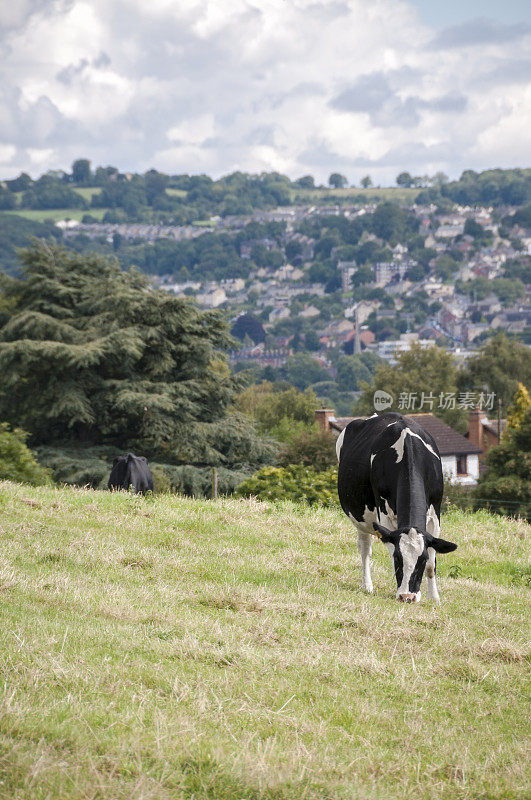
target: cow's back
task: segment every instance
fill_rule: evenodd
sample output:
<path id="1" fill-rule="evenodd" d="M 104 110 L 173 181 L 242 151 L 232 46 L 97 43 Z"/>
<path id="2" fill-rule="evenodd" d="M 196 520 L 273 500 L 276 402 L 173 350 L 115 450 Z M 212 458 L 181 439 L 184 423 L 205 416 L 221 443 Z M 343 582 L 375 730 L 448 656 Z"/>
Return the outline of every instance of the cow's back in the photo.
<path id="1" fill-rule="evenodd" d="M 432 437 L 413 420 L 393 412 L 363 420 L 353 420 L 345 429 L 339 457 L 338 480 L 338 494 L 343 511 L 356 521 L 370 521 L 379 508 L 383 511 L 390 510 L 396 515 L 398 511 L 397 497 L 403 488 L 404 501 L 410 505 L 410 492 L 406 484 L 413 472 L 417 473 L 416 485 L 425 496 L 421 503 L 433 504 L 438 515 L 442 496 L 442 474 L 440 458 L 436 444 Z"/>
<path id="2" fill-rule="evenodd" d="M 358 520 L 364 519 L 365 510 L 373 511 L 375 507 L 375 500 L 371 484 L 371 456 L 374 444 L 392 420 L 386 420 L 389 416 L 396 417 L 401 416 L 388 414 L 363 420 L 354 420 L 347 425 L 342 435 L 341 449 L 338 455 L 339 460 L 338 475 L 338 493 L 341 506 L 346 514 Z"/>
<path id="3" fill-rule="evenodd" d="M 129 485 L 134 487 L 136 493 L 140 493 L 144 494 L 148 491 L 153 491 L 153 479 L 146 457 L 139 457 L 129 454 L 129 472 L 128 477 Z"/>
<path id="4" fill-rule="evenodd" d="M 153 491 L 154 488 L 152 475 L 146 458 L 142 456 L 138 457 L 131 453 L 117 457 L 114 462 L 108 484 L 108 489 L 122 489 L 127 490 L 132 486 L 136 493 L 144 494 L 148 491 Z"/>

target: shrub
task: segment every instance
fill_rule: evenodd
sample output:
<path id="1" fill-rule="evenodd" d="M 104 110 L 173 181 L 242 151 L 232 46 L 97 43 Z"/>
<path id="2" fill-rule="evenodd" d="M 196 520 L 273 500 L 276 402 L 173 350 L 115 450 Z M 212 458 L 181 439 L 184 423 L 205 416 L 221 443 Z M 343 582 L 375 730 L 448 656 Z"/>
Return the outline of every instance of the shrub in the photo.
<path id="1" fill-rule="evenodd" d="M 170 478 L 167 474 L 163 467 L 156 465 L 158 466 L 151 466 L 150 470 L 152 475 L 154 487 L 154 492 L 158 494 L 161 493 L 168 493 L 172 491 L 172 486 Z"/>
<path id="2" fill-rule="evenodd" d="M 25 443 L 28 436 L 26 432 L 18 428 L 11 430 L 8 423 L 0 423 L 0 479 L 37 485 L 43 485 L 51 482 L 50 473 L 38 464 L 32 452 Z"/>
<path id="3" fill-rule="evenodd" d="M 281 454 L 281 465 L 286 466 L 299 464 L 319 472 L 330 469 L 337 463 L 335 444 L 336 440 L 334 435 L 328 430 L 323 430 L 315 425 L 310 428 L 306 428 L 291 439 Z"/>
<path id="4" fill-rule="evenodd" d="M 236 490 L 237 495 L 243 497 L 254 496 L 261 500 L 289 500 L 321 505 L 327 507 L 338 504 L 337 485 L 337 468 L 333 468 L 319 472 L 301 465 L 291 465 L 286 467 L 265 467 L 244 481 Z"/>
<path id="5" fill-rule="evenodd" d="M 40 463 L 45 465 L 50 470 L 54 483 L 82 486 L 88 486 L 95 489 L 106 489 L 114 457 L 121 453 L 117 448 L 103 446 L 95 447 L 88 444 L 66 445 L 57 444 L 56 446 L 41 446 L 36 449 L 36 454 Z"/>

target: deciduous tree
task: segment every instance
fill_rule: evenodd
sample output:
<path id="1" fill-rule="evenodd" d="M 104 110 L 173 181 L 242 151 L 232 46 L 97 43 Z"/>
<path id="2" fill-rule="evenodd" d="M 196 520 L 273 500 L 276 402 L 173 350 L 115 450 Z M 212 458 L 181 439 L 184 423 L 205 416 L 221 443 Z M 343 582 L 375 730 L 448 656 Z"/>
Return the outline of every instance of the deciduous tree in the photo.
<path id="1" fill-rule="evenodd" d="M 372 384 L 364 384 L 363 392 L 355 408 L 356 412 L 362 414 L 374 414 L 374 393 L 377 389 L 385 391 L 392 396 L 393 402 L 389 409 L 406 415 L 410 413 L 434 413 L 457 431 L 464 433 L 467 427 L 467 411 L 458 408 L 457 371 L 450 353 L 437 347 L 424 348 L 420 345 L 414 343 L 411 349 L 397 354 L 397 362 L 394 366 L 386 362 L 380 363 L 377 367 Z M 446 401 L 447 395 L 453 395 L 454 401 Z"/>
<path id="2" fill-rule="evenodd" d="M 86 159 L 78 159 L 72 163 L 72 179 L 75 183 L 82 184 L 88 184 L 92 177 L 90 161 Z"/>
<path id="3" fill-rule="evenodd" d="M 413 178 L 410 173 L 406 171 L 399 174 L 396 178 L 396 182 L 398 186 L 407 187 L 411 187 L 413 183 Z"/>
<path id="4" fill-rule="evenodd" d="M 329 177 L 328 181 L 330 186 L 334 188 L 344 188 L 348 183 L 346 176 L 338 173 L 332 173 Z"/>
<path id="5" fill-rule="evenodd" d="M 531 387 L 531 352 L 529 348 L 512 339 L 508 339 L 504 333 L 500 333 L 485 342 L 478 354 L 469 359 L 464 370 L 458 374 L 459 389 L 495 393 L 497 399 L 501 399 L 504 409 L 508 408 L 518 388 L 519 381 L 526 387 Z"/>

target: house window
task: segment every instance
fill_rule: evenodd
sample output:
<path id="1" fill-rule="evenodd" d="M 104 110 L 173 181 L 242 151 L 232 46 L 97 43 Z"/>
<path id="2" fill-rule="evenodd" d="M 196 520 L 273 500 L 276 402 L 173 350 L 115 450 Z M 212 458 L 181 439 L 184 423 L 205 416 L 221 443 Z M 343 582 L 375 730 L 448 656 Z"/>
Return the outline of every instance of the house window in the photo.
<path id="1" fill-rule="evenodd" d="M 467 455 L 459 455 L 456 457 L 457 467 L 457 475 L 467 475 Z"/>

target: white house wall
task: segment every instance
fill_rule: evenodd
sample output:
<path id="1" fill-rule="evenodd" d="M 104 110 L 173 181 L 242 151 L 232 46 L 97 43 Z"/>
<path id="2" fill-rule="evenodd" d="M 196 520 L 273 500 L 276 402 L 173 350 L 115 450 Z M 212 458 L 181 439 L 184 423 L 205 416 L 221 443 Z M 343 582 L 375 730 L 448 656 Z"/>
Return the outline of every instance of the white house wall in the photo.
<path id="1" fill-rule="evenodd" d="M 455 455 L 441 456 L 442 470 L 445 476 L 446 477 L 453 482 L 457 479 L 457 463 Z"/>
<path id="2" fill-rule="evenodd" d="M 442 470 L 446 479 L 452 483 L 464 485 L 475 485 L 479 477 L 479 459 L 477 454 L 467 454 L 467 475 L 457 475 L 457 457 L 454 455 L 441 456 Z"/>
<path id="3" fill-rule="evenodd" d="M 467 469 L 468 475 L 472 477 L 476 482 L 479 478 L 479 456 L 476 454 L 469 454 L 467 457 Z"/>

